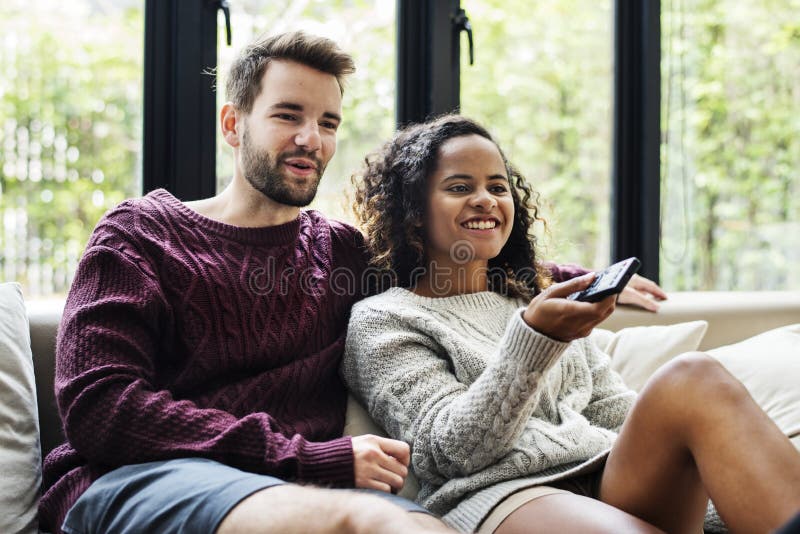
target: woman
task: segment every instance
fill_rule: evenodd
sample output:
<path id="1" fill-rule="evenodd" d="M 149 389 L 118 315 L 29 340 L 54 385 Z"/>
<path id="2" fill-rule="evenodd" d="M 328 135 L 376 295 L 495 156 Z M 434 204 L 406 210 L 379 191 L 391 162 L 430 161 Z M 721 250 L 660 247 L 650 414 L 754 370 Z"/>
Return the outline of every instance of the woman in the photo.
<path id="1" fill-rule="evenodd" d="M 401 131 L 378 153 L 368 158 L 363 174 L 356 178 L 356 209 L 374 256 L 374 267 L 391 273 L 395 286 L 356 305 L 352 311 L 342 370 L 346 383 L 390 435 L 411 444 L 413 469 L 420 481 L 419 502 L 459 530 L 497 532 L 700 532 L 710 495 L 724 521 L 735 530 L 763 533 L 784 523 L 800 506 L 800 455 L 748 395 L 744 387 L 711 358 L 697 352 L 676 359 L 658 371 L 637 397 L 609 367 L 609 359 L 585 336 L 615 309 L 613 296 L 594 304 L 564 298 L 590 285 L 592 274 L 558 284 L 549 284 L 529 231 L 539 216 L 532 192 L 484 128 L 463 117 L 451 115 Z"/>

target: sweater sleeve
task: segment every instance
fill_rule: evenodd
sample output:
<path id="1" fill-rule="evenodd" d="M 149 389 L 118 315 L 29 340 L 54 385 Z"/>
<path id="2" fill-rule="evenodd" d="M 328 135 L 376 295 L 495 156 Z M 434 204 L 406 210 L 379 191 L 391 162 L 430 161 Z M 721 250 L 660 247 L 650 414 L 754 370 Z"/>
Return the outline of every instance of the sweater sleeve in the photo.
<path id="1" fill-rule="evenodd" d="M 158 383 L 157 367 L 167 364 L 170 355 L 163 352 L 169 344 L 163 326 L 171 321 L 171 312 L 161 288 L 146 261 L 126 250 L 128 246 L 90 243 L 77 271 L 67 301 L 59 331 L 56 355 L 56 396 L 66 435 L 71 446 L 91 463 L 113 467 L 130 464 L 188 456 L 208 458 L 245 470 L 286 478 L 348 486 L 353 485 L 353 459 L 351 439 L 345 437 L 326 442 L 310 442 L 299 435 L 285 436 L 280 431 L 279 425 L 268 413 L 258 412 L 239 417 L 217 409 L 201 408 L 193 402 L 177 399 Z"/>
<path id="2" fill-rule="evenodd" d="M 525 324 L 519 312 L 514 314 L 495 353 L 488 358 L 491 362 L 471 385 L 465 385 L 456 377 L 446 351 L 421 325 L 426 319 L 401 315 L 357 304 L 351 316 L 342 369 L 342 373 L 349 387 L 362 401 L 372 416 L 394 438 L 403 440 L 411 445 L 413 469 L 417 475 L 439 485 L 448 479 L 476 472 L 505 456 L 518 440 L 535 405 L 544 375 L 559 358 L 568 344 L 556 341 L 536 332 Z"/>
<path id="3" fill-rule="evenodd" d="M 583 344 L 592 379 L 592 393 L 589 403 L 582 412 L 583 416 L 594 425 L 609 429 L 617 432 L 622 425 L 636 397 L 636 393 L 625 385 L 620 375 L 611 368 L 610 358 L 597 347 L 595 343 L 588 338 L 584 338 L 577 342 Z"/>

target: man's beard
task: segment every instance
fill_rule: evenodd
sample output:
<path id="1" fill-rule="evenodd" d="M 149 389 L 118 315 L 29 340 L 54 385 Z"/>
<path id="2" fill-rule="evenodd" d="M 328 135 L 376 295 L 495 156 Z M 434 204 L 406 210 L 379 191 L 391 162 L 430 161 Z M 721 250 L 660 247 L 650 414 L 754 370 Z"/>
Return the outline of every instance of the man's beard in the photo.
<path id="1" fill-rule="evenodd" d="M 278 156 L 278 160 L 274 162 L 266 151 L 259 151 L 252 146 L 248 130 L 244 129 L 242 141 L 242 158 L 243 172 L 246 179 L 254 188 L 269 198 L 278 203 L 298 207 L 304 207 L 310 204 L 315 197 L 319 183 L 324 167 L 319 158 L 306 151 L 299 149 L 291 153 L 285 153 Z M 314 182 L 306 189 L 295 189 L 288 184 L 289 179 L 281 172 L 281 162 L 294 157 L 302 157 L 313 161 L 316 167 L 316 176 L 308 176 L 309 180 Z"/>

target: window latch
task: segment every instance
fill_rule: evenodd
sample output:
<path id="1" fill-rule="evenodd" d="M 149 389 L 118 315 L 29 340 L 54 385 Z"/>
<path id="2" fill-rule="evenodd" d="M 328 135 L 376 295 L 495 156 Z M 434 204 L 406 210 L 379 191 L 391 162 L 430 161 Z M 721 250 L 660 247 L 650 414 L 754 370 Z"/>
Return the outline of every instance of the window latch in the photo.
<path id="1" fill-rule="evenodd" d="M 212 2 L 212 6 L 216 8 L 217 11 L 221 9 L 223 12 L 225 18 L 226 30 L 226 41 L 228 46 L 231 46 L 232 42 L 231 22 L 230 17 L 230 2 L 227 0 L 216 0 Z"/>
<path id="2" fill-rule="evenodd" d="M 458 36 L 460 37 L 461 32 L 466 31 L 467 33 L 469 48 L 469 64 L 474 65 L 474 57 L 473 34 L 471 23 L 464 9 L 460 8 L 452 19 L 453 26 L 456 31 Z"/>

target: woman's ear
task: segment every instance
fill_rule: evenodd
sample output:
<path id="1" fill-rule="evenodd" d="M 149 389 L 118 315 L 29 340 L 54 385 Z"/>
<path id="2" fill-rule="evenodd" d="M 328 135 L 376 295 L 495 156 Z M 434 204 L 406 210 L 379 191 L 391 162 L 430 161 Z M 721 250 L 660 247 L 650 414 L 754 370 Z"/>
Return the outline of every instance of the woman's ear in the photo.
<path id="1" fill-rule="evenodd" d="M 243 130 L 244 114 L 238 111 L 231 102 L 224 104 L 220 112 L 220 124 L 223 137 L 228 144 L 233 147 L 238 147 L 241 142 L 241 134 Z"/>

